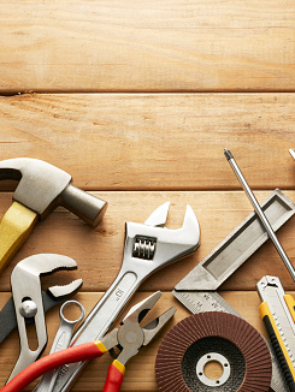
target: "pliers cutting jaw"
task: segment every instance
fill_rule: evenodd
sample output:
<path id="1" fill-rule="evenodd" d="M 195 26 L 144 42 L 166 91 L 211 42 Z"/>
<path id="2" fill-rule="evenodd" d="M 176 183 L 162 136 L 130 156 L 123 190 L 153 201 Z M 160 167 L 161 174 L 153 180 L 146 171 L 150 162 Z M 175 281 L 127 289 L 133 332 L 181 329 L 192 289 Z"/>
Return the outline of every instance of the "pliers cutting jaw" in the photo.
<path id="1" fill-rule="evenodd" d="M 110 339 L 103 339 L 104 344 L 109 351 L 116 345 L 121 351 L 117 357 L 117 359 L 121 364 L 125 366 L 129 359 L 136 355 L 142 347 L 148 345 L 156 335 L 166 324 L 172 317 L 176 311 L 176 307 L 172 307 L 168 310 L 143 327 L 140 326 L 140 323 L 151 309 L 152 309 L 163 293 L 158 291 L 131 308 L 126 316 L 121 323 L 121 327 L 110 333 Z"/>

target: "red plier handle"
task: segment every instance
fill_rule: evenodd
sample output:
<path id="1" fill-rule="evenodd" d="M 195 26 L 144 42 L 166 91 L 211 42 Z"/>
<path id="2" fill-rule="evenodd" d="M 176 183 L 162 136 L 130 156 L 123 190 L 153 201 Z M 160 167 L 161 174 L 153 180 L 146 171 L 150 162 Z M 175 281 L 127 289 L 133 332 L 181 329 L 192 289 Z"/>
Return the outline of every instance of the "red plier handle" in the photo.
<path id="1" fill-rule="evenodd" d="M 100 357 L 108 351 L 101 341 L 96 341 L 71 347 L 61 351 L 54 353 L 40 359 L 26 368 L 16 376 L 6 385 L 1 390 L 1 392 L 20 392 L 33 381 L 44 374 L 56 368 L 58 368 L 66 364 L 89 360 Z M 118 361 L 115 360 L 110 366 L 103 392 L 119 392 L 124 376 L 125 370 L 125 366 Z"/>

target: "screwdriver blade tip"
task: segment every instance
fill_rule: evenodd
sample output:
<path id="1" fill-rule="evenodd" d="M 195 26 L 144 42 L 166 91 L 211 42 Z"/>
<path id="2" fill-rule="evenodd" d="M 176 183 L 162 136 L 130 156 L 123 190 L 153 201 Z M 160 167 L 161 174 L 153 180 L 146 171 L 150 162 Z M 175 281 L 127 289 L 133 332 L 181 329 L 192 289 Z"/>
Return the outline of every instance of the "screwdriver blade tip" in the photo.
<path id="1" fill-rule="evenodd" d="M 233 155 L 231 153 L 229 149 L 225 148 L 224 150 L 224 154 L 227 160 L 233 159 Z"/>

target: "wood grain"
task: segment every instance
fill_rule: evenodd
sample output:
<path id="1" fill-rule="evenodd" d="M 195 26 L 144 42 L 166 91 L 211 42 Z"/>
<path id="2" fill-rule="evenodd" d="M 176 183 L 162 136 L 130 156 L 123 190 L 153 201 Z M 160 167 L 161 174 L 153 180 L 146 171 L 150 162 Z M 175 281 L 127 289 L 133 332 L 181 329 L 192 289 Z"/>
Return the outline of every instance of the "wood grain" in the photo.
<path id="1" fill-rule="evenodd" d="M 246 2 L 235 0 L 173 0 L 125 1 L 113 0 L 48 0 L 38 1 L 2 0 L 0 6 L 0 120 L 0 159 L 30 157 L 44 160 L 70 173 L 75 185 L 108 201 L 109 206 L 103 222 L 94 230 L 60 206 L 43 221 L 38 223 L 31 236 L 0 276 L 0 310 L 10 295 L 10 275 L 17 262 L 30 255 L 40 253 L 57 253 L 73 257 L 78 263 L 78 271 L 61 272 L 42 278 L 44 288 L 82 277 L 84 281 L 83 291 L 76 296 L 89 312 L 110 285 L 119 271 L 123 255 L 125 221 L 143 223 L 156 207 L 169 200 L 172 206 L 166 225 L 173 230 L 181 226 L 186 204 L 191 204 L 201 225 L 201 246 L 197 253 L 166 268 L 147 279 L 131 301 L 132 305 L 158 289 L 165 292 L 155 311 L 161 312 L 174 304 L 178 309 L 174 319 L 161 335 L 129 363 L 121 392 L 155 392 L 154 361 L 160 341 L 170 327 L 190 314 L 170 293 L 176 284 L 237 226 L 253 210 L 223 155 L 224 147 L 231 150 L 258 199 L 262 201 L 278 186 L 295 202 L 295 163 L 288 153 L 288 148 L 295 148 L 295 28 L 295 2 L 290 0 L 250 0 Z M 254 286 L 265 274 L 279 276 L 286 290 L 294 290 L 294 284 L 272 244 L 268 242 L 245 263 L 221 288 L 221 295 L 256 328 L 266 334 L 258 313 L 259 299 Z M 102 392 L 110 357 L 91 362 L 73 389 L 74 392 Z M 4 384 L 18 356 L 18 339 L 16 331 L 1 345 L 0 364 L 0 385 Z M 277 233 L 294 266 L 295 254 L 295 231 L 293 218 Z M 11 204 L 11 196 L 17 182 L 0 180 L 0 218 Z M 59 324 L 58 308 L 49 312 L 47 319 L 49 341 L 48 352 Z M 30 328 L 30 335 L 35 345 L 34 333 Z"/>
<path id="2" fill-rule="evenodd" d="M 162 313 L 168 308 L 172 306 L 177 306 L 177 311 L 173 319 L 154 341 L 140 351 L 138 355 L 129 362 L 121 391 L 140 391 L 153 392 L 157 390 L 154 374 L 154 363 L 159 344 L 161 340 L 173 325 L 191 314 L 175 299 L 171 293 L 164 293 L 153 311 L 149 316 L 151 321 L 158 314 Z M 254 292 L 223 292 L 222 295 L 227 302 L 232 306 L 252 325 L 261 333 L 265 336 L 267 336 L 262 322 L 259 315 L 258 309 L 260 302 L 258 294 Z M 73 389 L 74 392 L 102 391 L 108 367 L 111 361 L 109 355 L 94 361 L 89 364 Z M 18 356 L 18 340 L 17 333 L 15 332 L 1 345 L 0 368 L 0 385 L 3 385 Z M 47 318 L 48 333 L 49 339 L 48 346 L 45 353 L 48 353 L 59 324 L 58 310 L 54 309 L 48 313 Z M 83 305 L 88 313 L 102 294 L 103 293 L 80 293 L 76 297 Z M 130 306 L 147 297 L 150 293 L 136 293 L 130 304 Z M 8 298 L 8 294 L 1 293 L 0 298 L 0 307 L 2 307 Z M 30 338 L 34 341 L 32 328 L 30 330 Z"/>
<path id="3" fill-rule="evenodd" d="M 126 221 L 143 223 L 156 208 L 168 200 L 172 203 L 166 226 L 174 230 L 182 226 L 186 203 L 191 205 L 199 221 L 201 229 L 201 245 L 199 250 L 193 255 L 179 261 L 154 274 L 141 286 L 140 290 L 149 291 L 155 291 L 159 289 L 169 291 L 196 265 L 210 252 L 238 225 L 247 217 L 252 210 L 251 206 L 243 192 L 102 192 L 92 194 L 101 196 L 109 202 L 109 208 L 101 224 L 95 229 L 90 228 L 77 217 L 61 207 L 51 214 L 43 221 L 37 224 L 28 240 L 8 265 L 0 277 L 0 283 L 1 291 L 10 291 L 10 276 L 13 268 L 18 261 L 33 254 L 44 253 L 56 253 L 72 257 L 78 262 L 78 270 L 69 272 L 59 272 L 47 277 L 43 277 L 44 286 L 69 283 L 74 278 L 83 278 L 84 282 L 83 290 L 93 292 L 106 291 L 118 273 L 123 258 L 124 226 Z M 220 289 L 225 290 L 254 290 L 257 282 L 266 274 L 279 276 L 286 290 L 294 288 L 294 283 L 272 244 L 268 242 L 243 265 Z M 277 234 L 291 260 L 295 260 L 295 230 L 293 217 Z M 11 203 L 11 195 L 1 193 L 0 198 L 0 217 Z M 262 201 L 271 193 L 266 191 L 255 192 L 259 200 Z M 295 200 L 295 191 L 287 191 L 286 194 L 291 200 Z"/>
<path id="4" fill-rule="evenodd" d="M 116 0 L 82 1 L 65 0 L 43 1 L 37 4 L 35 0 L 12 1 L 1 1 L 0 12 L 1 31 L 0 48 L 0 88 L 1 92 L 48 91 L 191 91 L 294 91 L 295 84 L 294 62 L 295 54 L 295 34 L 294 30 L 295 6 L 292 0 L 279 1 L 274 0 L 248 1 L 242 4 L 237 0 L 222 1 L 216 0 L 205 1 L 155 0 L 140 2 L 133 0 L 120 1 Z"/>
<path id="5" fill-rule="evenodd" d="M 295 136 L 293 124 L 295 120 L 295 97 L 291 94 L 156 94 L 147 95 L 84 94 L 78 95 L 30 95 L 2 98 L 0 102 L 1 129 L 0 134 L 0 158 L 5 159 L 25 156 L 44 160 L 65 170 L 73 176 L 74 184 L 84 189 L 91 190 L 206 190 L 242 189 L 222 153 L 225 147 L 231 149 L 251 187 L 255 189 L 295 189 L 295 164 L 287 149 L 295 147 Z M 1 189 L 13 188 L 12 184 L 0 182 Z"/>

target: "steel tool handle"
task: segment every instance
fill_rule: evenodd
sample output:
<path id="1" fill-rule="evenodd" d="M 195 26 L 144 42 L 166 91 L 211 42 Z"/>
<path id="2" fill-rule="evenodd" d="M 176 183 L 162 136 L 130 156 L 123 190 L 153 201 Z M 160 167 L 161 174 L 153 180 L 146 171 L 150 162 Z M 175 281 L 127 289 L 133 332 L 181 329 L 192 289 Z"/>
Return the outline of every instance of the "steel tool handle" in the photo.
<path id="1" fill-rule="evenodd" d="M 85 315 L 85 311 L 83 306 L 78 302 L 73 300 L 69 300 L 64 303 L 61 307 L 60 312 L 60 326 L 57 332 L 52 346 L 49 354 L 63 350 L 69 347 L 72 336 L 73 331 L 76 325 L 81 322 Z M 58 376 L 58 369 L 56 369 L 43 375 L 40 381 L 35 388 L 33 392 L 50 392 L 54 389 L 55 382 Z M 64 313 L 64 309 L 69 306 L 73 306 L 73 305 L 77 306 L 80 310 L 80 314 L 78 318 L 74 320 L 69 320 L 65 317 Z"/>
<path id="2" fill-rule="evenodd" d="M 231 153 L 228 149 L 225 149 L 225 155 L 229 162 L 234 172 L 241 184 L 249 200 L 253 206 L 255 211 L 259 217 L 260 221 L 265 229 L 269 237 L 273 243 L 277 251 L 282 259 L 292 278 L 295 282 L 295 270 L 287 255 L 277 237 L 269 221 L 265 215 L 261 207 L 252 191 L 242 173 Z"/>
<path id="3" fill-rule="evenodd" d="M 111 286 L 85 319 L 82 325 L 74 336 L 71 343 L 73 345 L 77 345 L 98 339 L 105 335 L 124 307 L 141 282 L 134 272 L 125 272 L 121 269 L 118 275 Z"/>
<path id="4" fill-rule="evenodd" d="M 37 214 L 21 204 L 17 202 L 13 202 L 2 218 L 0 224 L 0 274 L 8 262 L 11 258 L 23 244 L 29 236 L 38 219 Z"/>
<path id="5" fill-rule="evenodd" d="M 125 366 L 118 361 L 116 359 L 110 366 L 108 372 L 106 380 L 104 387 L 103 392 L 119 392 L 124 378 L 125 368 Z"/>
<path id="6" fill-rule="evenodd" d="M 295 370 L 289 356 L 272 315 L 272 314 L 267 302 L 265 301 L 260 305 L 259 310 L 261 317 L 265 324 L 266 329 L 270 338 L 271 342 L 282 370 L 287 384 L 290 392 L 295 392 Z M 293 315 L 294 313 L 294 304 L 295 302 L 293 298 Z"/>
<path id="7" fill-rule="evenodd" d="M 107 202 L 106 202 L 83 191 L 70 184 L 69 184 L 60 195 L 61 204 L 68 209 L 85 221 L 91 226 L 94 227 L 98 225 L 106 211 L 107 206 Z"/>
<path id="8" fill-rule="evenodd" d="M 65 364 L 66 363 L 72 363 L 101 357 L 107 351 L 101 350 L 101 342 L 92 342 L 66 349 L 47 356 L 33 363 L 16 376 L 5 386 L 1 390 L 1 392 L 20 392 L 32 382 L 36 379 L 44 374 Z"/>
<path id="9" fill-rule="evenodd" d="M 75 335 L 72 340 L 72 345 L 79 345 L 93 340 L 102 338 L 109 329 L 140 284 L 143 279 L 133 272 L 127 272 L 123 265 L 122 268 L 112 285 L 92 310 L 86 318 L 84 322 Z M 62 390 L 62 391 L 69 390 L 69 387 L 75 378 L 76 379 L 88 362 L 77 363 L 61 368 L 60 375 L 57 380 L 55 385 L 54 392 Z"/>

